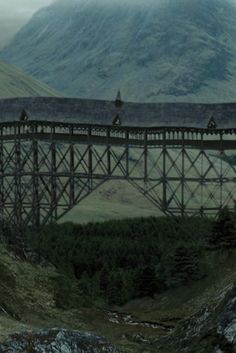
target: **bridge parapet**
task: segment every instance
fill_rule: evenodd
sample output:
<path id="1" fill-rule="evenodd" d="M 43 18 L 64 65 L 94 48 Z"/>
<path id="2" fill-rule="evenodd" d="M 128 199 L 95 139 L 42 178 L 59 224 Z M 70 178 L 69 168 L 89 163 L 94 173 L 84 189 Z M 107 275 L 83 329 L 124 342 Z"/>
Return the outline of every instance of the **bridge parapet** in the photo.
<path id="1" fill-rule="evenodd" d="M 122 146 L 127 144 L 134 145 L 150 145 L 154 146 L 166 144 L 170 146 L 186 145 L 190 147 L 198 148 L 221 149 L 219 148 L 228 149 L 235 148 L 235 143 L 236 129 L 231 128 L 221 129 L 208 129 L 188 127 L 140 127 L 118 126 L 102 125 L 80 124 L 61 123 L 42 121 L 28 121 L 26 122 L 16 122 L 0 123 L 0 139 L 6 140 L 15 138 L 20 139 L 34 138 L 39 140 L 44 139 L 57 141 L 60 140 L 68 140 L 80 143 L 108 143 Z"/>

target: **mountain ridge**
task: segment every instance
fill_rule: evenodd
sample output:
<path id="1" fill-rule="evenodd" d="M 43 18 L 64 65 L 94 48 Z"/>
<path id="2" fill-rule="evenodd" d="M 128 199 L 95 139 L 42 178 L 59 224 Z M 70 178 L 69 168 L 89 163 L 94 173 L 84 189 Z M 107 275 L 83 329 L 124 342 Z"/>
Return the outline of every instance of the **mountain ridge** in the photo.
<path id="1" fill-rule="evenodd" d="M 162 2 L 157 6 L 150 0 L 144 4 L 139 2 L 134 6 L 129 2 L 125 5 L 124 1 L 111 4 L 104 0 L 95 4 L 94 0 L 89 0 L 85 2 L 73 0 L 69 2 L 63 0 L 37 12 L 25 27 L 18 33 L 13 41 L 1 53 L 1 57 L 17 65 L 35 77 L 70 96 L 74 97 L 104 99 L 112 99 L 119 87 L 122 91 L 126 100 L 133 101 L 158 102 L 164 101 L 215 102 L 219 100 L 232 101 L 236 96 L 236 45 L 234 41 L 236 34 L 236 6 L 229 1 L 216 0 L 200 1 L 181 0 Z"/>

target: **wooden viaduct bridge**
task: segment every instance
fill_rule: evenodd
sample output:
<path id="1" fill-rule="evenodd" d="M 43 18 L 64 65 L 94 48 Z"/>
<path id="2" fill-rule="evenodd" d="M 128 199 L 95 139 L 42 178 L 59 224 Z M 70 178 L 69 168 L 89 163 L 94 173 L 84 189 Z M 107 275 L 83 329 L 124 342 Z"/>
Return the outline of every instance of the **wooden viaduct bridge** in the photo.
<path id="1" fill-rule="evenodd" d="M 233 207 L 236 196 L 236 165 L 228 162 L 228 156 L 236 152 L 236 129 L 231 128 L 219 129 L 215 128 L 173 127 L 147 127 L 96 125 L 41 121 L 31 121 L 0 122 L 0 218 L 19 227 L 32 225 L 37 227 L 58 220 L 107 180 L 126 180 L 136 188 L 166 215 L 214 215 L 224 206 Z"/>

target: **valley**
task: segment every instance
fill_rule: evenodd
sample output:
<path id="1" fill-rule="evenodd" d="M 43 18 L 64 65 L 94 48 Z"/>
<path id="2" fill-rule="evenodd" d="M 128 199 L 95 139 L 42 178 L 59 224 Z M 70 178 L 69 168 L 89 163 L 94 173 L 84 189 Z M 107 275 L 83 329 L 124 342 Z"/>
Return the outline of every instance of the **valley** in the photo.
<path id="1" fill-rule="evenodd" d="M 40 0 L 36 6 L 29 1 L 14 3 L 16 8 L 4 7 L 0 0 L 0 273 L 0 353 L 233 353 L 236 349 L 236 182 L 236 144 L 236 0 L 67 0 Z"/>
<path id="2" fill-rule="evenodd" d="M 0 292 L 1 296 L 0 309 L 0 344 L 10 334 L 21 331 L 60 327 L 70 330 L 88 331 L 94 334 L 104 336 L 121 351 L 127 353 L 176 353 L 184 348 L 187 353 L 197 352 L 207 353 L 219 344 L 224 347 L 216 332 L 220 324 L 220 316 L 230 298 L 234 298 L 234 283 L 236 279 L 235 254 L 233 238 L 228 238 L 232 250 L 228 250 L 223 237 L 219 244 L 221 249 L 205 247 L 211 236 L 211 224 L 200 220 L 192 220 L 188 227 L 184 221 L 149 218 L 145 222 L 141 219 L 92 224 L 84 226 L 78 226 L 67 224 L 45 228 L 37 237 L 28 230 L 26 259 L 21 259 L 17 250 L 8 245 L 10 233 L 0 248 Z M 120 287 L 119 277 L 113 277 L 116 272 L 125 281 L 126 275 L 142 269 L 141 256 L 148 257 L 147 265 L 155 266 L 163 260 L 166 265 L 163 280 L 172 281 L 169 288 L 154 289 L 154 285 L 160 286 L 160 282 L 149 282 L 142 275 L 135 280 L 136 286 L 140 284 L 139 290 L 144 291 L 155 290 L 155 294 L 124 300 L 127 294 L 137 296 L 132 290 L 132 286 Z M 175 272 L 171 272 L 171 261 L 168 266 L 164 259 L 153 255 L 163 251 L 163 257 L 174 237 L 183 241 L 190 257 L 186 268 L 186 258 L 179 269 L 175 268 Z M 97 285 L 105 286 L 104 277 L 83 275 L 78 280 L 72 275 L 73 269 L 68 267 L 67 261 L 79 261 L 78 271 L 87 263 L 87 256 L 91 259 L 87 271 L 98 271 L 101 264 L 111 266 L 113 274 L 108 280 L 109 290 L 101 292 Z M 120 263 L 121 248 L 130 253 L 128 257 L 124 254 L 125 259 L 130 262 L 129 268 Z M 203 250 L 197 256 L 202 266 L 198 267 L 190 252 L 191 248 Z M 77 258 L 67 251 L 75 241 L 78 246 L 72 248 L 81 254 Z M 197 275 L 190 280 L 187 266 L 192 266 Z M 140 262 L 134 266 L 131 261 L 140 256 Z M 91 257 L 94 251 L 101 256 Z M 121 230 L 126 228 L 126 236 Z M 152 244 L 156 237 L 155 245 L 154 249 Z M 104 299 L 108 294 L 109 302 Z M 86 241 L 82 233 L 86 232 Z M 173 234 L 174 227 L 178 233 Z M 139 241 L 145 237 L 146 242 Z M 187 278 L 182 276 L 188 272 Z M 49 257 L 53 263 L 48 262 Z M 184 234 L 181 229 L 186 229 Z M 166 273 L 171 273 L 170 278 Z M 119 241 L 123 238 L 123 244 Z"/>

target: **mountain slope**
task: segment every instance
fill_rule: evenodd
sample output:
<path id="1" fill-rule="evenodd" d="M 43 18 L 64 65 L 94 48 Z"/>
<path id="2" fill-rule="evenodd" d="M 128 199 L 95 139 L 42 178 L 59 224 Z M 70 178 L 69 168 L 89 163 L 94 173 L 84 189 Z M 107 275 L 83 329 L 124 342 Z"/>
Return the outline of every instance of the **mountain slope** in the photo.
<path id="1" fill-rule="evenodd" d="M 17 68 L 6 63 L 0 60 L 0 98 L 22 97 L 33 96 L 60 96 L 60 94 L 55 90 L 31 77 L 18 70 Z"/>
<path id="2" fill-rule="evenodd" d="M 160 1 L 148 0 L 144 2 L 139 0 L 127 2 L 123 0 L 110 2 L 106 0 L 95 2 L 95 0 L 59 0 L 54 4 L 36 13 L 31 20 L 16 36 L 12 43 L 2 51 L 1 56 L 51 86 L 69 95 L 92 98 L 113 99 L 118 88 L 121 89 L 126 100 L 141 101 L 197 101 L 208 102 L 234 100 L 236 95 L 236 44 L 234 39 L 236 35 L 236 6 L 228 0 L 190 0 Z"/>

